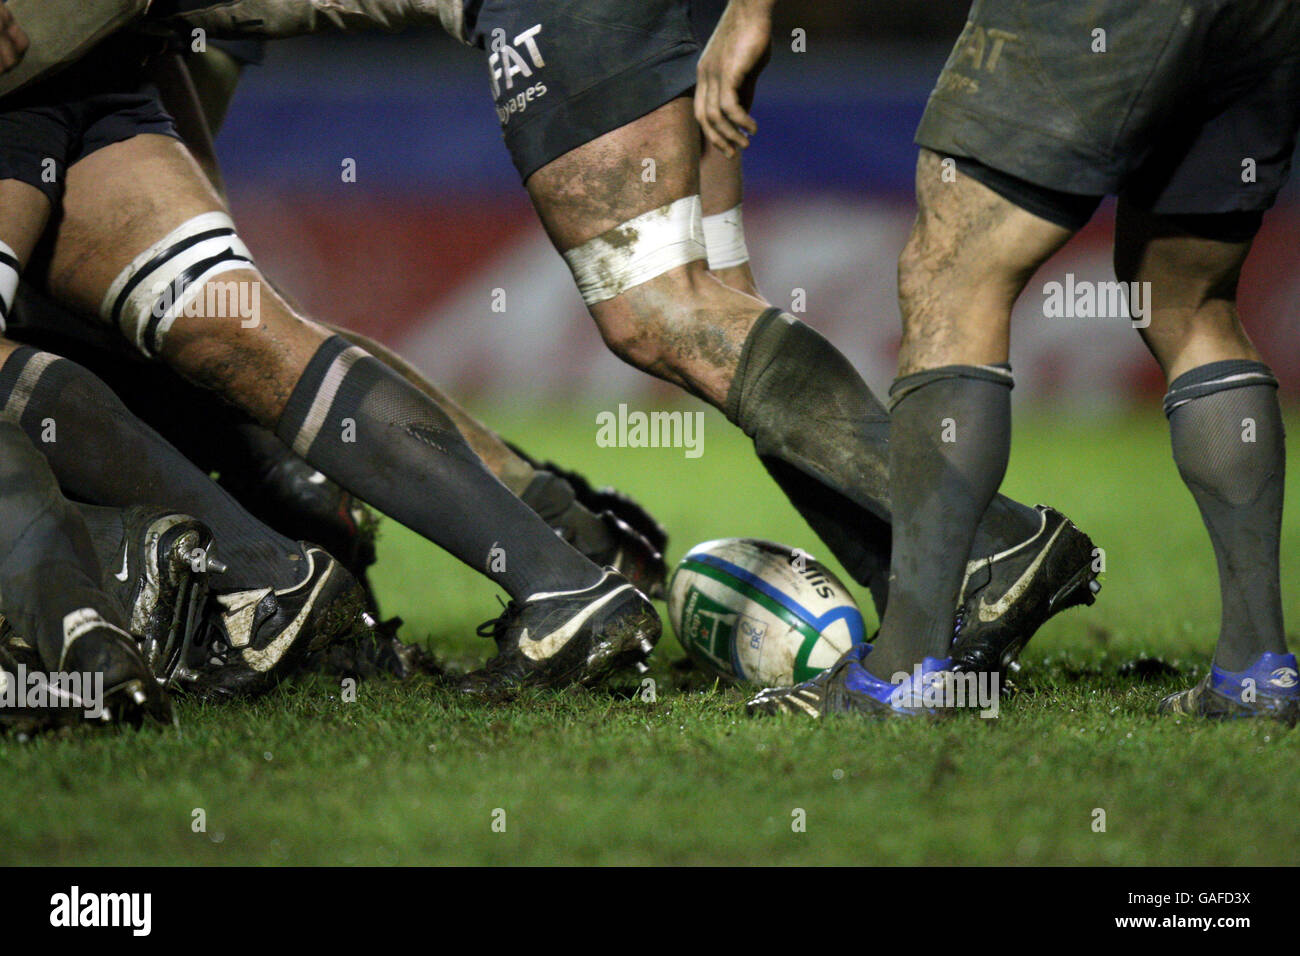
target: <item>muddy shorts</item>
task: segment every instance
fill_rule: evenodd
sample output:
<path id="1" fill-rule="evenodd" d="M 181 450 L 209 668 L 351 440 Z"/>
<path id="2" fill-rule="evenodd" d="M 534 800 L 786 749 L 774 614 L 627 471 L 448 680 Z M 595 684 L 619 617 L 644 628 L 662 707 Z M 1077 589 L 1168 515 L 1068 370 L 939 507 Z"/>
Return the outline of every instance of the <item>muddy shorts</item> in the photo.
<path id="1" fill-rule="evenodd" d="M 488 53 L 489 80 L 506 144 L 522 180 L 563 154 L 643 116 L 694 88 L 699 46 L 692 29 L 690 5 L 684 0 L 509 0 L 468 0 L 464 6 L 468 41 Z"/>
<path id="2" fill-rule="evenodd" d="M 992 189 L 999 176 L 1066 194 L 1098 198 L 1113 193 L 1157 214 L 1257 213 L 1270 208 L 1288 175 L 1300 124 L 1300 3 L 1286 0 L 977 0 L 931 95 L 915 139 L 919 146 L 968 161 L 973 176 L 987 168 Z"/>

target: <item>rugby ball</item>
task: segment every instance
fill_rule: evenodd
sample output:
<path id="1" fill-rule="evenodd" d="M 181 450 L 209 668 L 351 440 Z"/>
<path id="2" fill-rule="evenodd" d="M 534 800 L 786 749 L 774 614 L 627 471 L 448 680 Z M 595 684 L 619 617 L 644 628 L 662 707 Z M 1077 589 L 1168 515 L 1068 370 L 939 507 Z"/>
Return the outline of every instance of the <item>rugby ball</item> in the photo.
<path id="1" fill-rule="evenodd" d="M 864 620 L 852 597 L 831 571 L 801 550 L 761 540 L 732 538 L 705 542 L 691 549 L 674 571 L 669 585 L 668 604 L 669 619 L 683 647 L 697 663 L 725 679 L 767 687 L 788 685 L 810 679 L 831 665 L 853 644 L 866 641 Z"/>

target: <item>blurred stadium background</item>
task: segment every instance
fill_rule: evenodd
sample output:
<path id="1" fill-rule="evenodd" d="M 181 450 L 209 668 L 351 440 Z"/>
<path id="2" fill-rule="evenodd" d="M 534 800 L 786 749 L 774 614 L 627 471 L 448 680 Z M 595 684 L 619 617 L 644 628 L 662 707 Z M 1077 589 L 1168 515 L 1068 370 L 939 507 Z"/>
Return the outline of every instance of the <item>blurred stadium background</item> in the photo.
<path id="1" fill-rule="evenodd" d="M 270 45 L 265 65 L 249 69 L 217 143 L 240 227 L 264 267 L 310 314 L 354 327 L 393 345 L 462 399 L 508 402 L 515 396 L 578 404 L 674 400 L 674 392 L 625 367 L 605 352 L 559 257 L 552 251 L 501 144 L 482 55 L 438 33 L 307 39 Z M 808 0 L 782 6 L 772 62 L 760 80 L 755 113 L 761 129 L 746 157 L 746 223 L 755 271 L 768 298 L 786 308 L 803 289 L 804 317 L 832 338 L 881 392 L 893 376 L 898 330 L 894 265 L 912 218 L 913 133 L 931 85 L 965 16 L 965 0 L 868 0 L 832 6 Z M 1162 392 L 1160 375 L 1124 319 L 1050 319 L 1043 317 L 1043 284 L 1072 273 L 1079 279 L 1113 280 L 1109 258 L 1112 206 L 1108 203 L 1092 224 L 1032 281 L 1019 306 L 1014 360 L 1018 401 L 1116 411 Z M 1256 342 L 1290 388 L 1300 385 L 1300 281 L 1294 268 L 1300 192 L 1293 183 L 1260 235 L 1242 287 L 1243 314 Z M 806 52 L 791 51 L 794 29 L 806 30 Z M 356 182 L 341 179 L 343 160 L 356 160 Z M 505 312 L 492 311 L 496 289 L 505 291 Z"/>

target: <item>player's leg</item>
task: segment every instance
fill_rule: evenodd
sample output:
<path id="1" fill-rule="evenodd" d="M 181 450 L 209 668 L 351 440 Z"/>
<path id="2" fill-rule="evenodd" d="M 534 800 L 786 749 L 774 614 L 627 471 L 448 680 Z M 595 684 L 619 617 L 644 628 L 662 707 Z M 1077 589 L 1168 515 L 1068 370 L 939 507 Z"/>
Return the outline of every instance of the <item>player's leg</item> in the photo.
<path id="1" fill-rule="evenodd" d="M 678 99 L 557 158 L 531 175 L 525 184 L 552 239 L 569 260 L 605 340 L 625 360 L 714 404 L 753 438 L 761 459 L 811 524 L 859 581 L 881 586 L 889 533 L 888 415 L 844 356 L 808 325 L 726 285 L 709 272 L 701 255 L 643 280 L 632 268 L 616 288 L 602 282 L 601 275 L 616 275 L 626 255 L 648 259 L 657 245 L 678 254 L 693 241 L 685 221 L 698 186 L 698 136 L 688 100 Z M 1035 535 L 1041 528 L 1040 513 L 1000 497 L 981 525 L 973 556 L 981 557 L 1011 549 Z M 645 157 L 654 158 L 657 177 L 648 184 L 639 174 Z"/>
<path id="2" fill-rule="evenodd" d="M 102 676 L 102 700 L 95 700 L 94 682 L 79 695 L 82 703 L 101 706 L 106 718 L 138 723 L 147 716 L 168 723 L 171 719 L 170 703 L 148 669 L 127 629 L 121 606 L 100 587 L 101 570 L 86 527 L 78 511 L 62 495 L 47 463 L 15 425 L 0 421 L 0 595 L 4 595 L 0 610 L 8 624 L 34 648 L 46 672 Z"/>
<path id="3" fill-rule="evenodd" d="M 818 529 L 858 581 L 876 583 L 884 563 L 877 557 L 887 546 L 885 482 L 872 463 L 883 461 L 888 419 L 849 364 L 812 329 L 723 284 L 707 272 L 699 203 L 699 130 L 682 96 L 692 87 L 697 49 L 685 1 L 541 3 L 536 9 L 488 6 L 466 21 L 469 40 L 487 51 L 497 111 L 513 160 L 556 247 L 568 258 L 605 341 L 624 359 L 713 403 L 752 435 L 765 462 L 789 472 L 782 484 L 803 513 L 822 517 L 834 534 Z M 755 383 L 731 385 L 749 342 Z M 823 441 L 806 424 L 834 418 Z M 878 445 L 874 454 L 855 454 L 864 442 Z M 808 443 L 836 446 L 799 448 L 799 431 Z M 836 443 L 842 430 L 854 430 L 854 436 Z"/>
<path id="4" fill-rule="evenodd" d="M 643 655 L 659 631 L 651 606 L 618 575 L 604 572 L 563 541 L 532 511 L 492 477 L 439 407 L 382 363 L 317 324 L 296 316 L 260 277 L 215 194 L 180 144 L 166 136 L 138 135 L 91 152 L 70 168 L 63 216 L 49 268 L 51 289 L 74 308 L 98 311 L 147 352 L 156 354 L 190 380 L 216 391 L 269 427 L 311 464 L 381 510 L 441 545 L 526 603 L 511 619 L 530 614 L 576 622 L 564 655 L 594 643 L 602 653 L 578 663 L 582 679 L 598 677 L 629 655 Z M 516 663 L 545 683 L 568 680 L 576 672 L 560 652 Z M 233 289 L 258 306 L 245 315 L 231 315 L 229 298 L 209 308 L 214 294 Z M 545 602 L 562 602 L 567 610 L 551 616 Z M 616 623 L 621 633 L 617 642 L 601 638 Z M 579 614 L 596 603 L 601 613 Z M 184 279 L 192 268 L 198 279 Z"/>
<path id="5" fill-rule="evenodd" d="M 1277 382 L 1243 330 L 1235 304 L 1241 268 L 1260 223 L 1286 181 L 1300 130 L 1300 9 L 1294 3 L 1267 2 L 1229 6 L 1212 23 L 1198 55 L 1195 88 L 1180 136 L 1164 138 L 1135 172 L 1121 194 L 1116 231 L 1115 267 L 1120 280 L 1149 283 L 1135 290 L 1147 300 L 1143 338 L 1164 370 L 1169 388 L 1164 402 L 1175 461 L 1199 508 L 1216 554 L 1221 592 L 1220 628 L 1211 671 L 1196 687 L 1163 701 L 1164 711 L 1210 717 L 1267 716 L 1293 723 L 1300 717 L 1300 675 L 1294 655 L 1287 652 L 1281 602 L 1278 559 L 1285 466 L 1284 430 L 1277 399 Z"/>
<path id="6" fill-rule="evenodd" d="M 687 100 L 678 98 L 547 163 L 529 176 L 525 184 L 554 245 L 568 260 L 604 340 L 622 359 L 711 403 L 753 438 L 758 454 L 791 499 L 853 575 L 883 600 L 883 573 L 888 546 L 887 415 L 850 363 L 811 327 L 723 283 L 708 270 L 699 226 L 698 131 Z M 658 261 L 668 267 L 645 277 L 637 263 Z M 640 173 L 647 158 L 654 161 L 656 176 L 649 183 Z M 613 276 L 613 284 L 601 285 L 603 275 Z"/>
<path id="7" fill-rule="evenodd" d="M 1264 49 L 1272 41 L 1278 59 L 1295 61 L 1298 12 L 1292 3 L 1267 4 L 1200 17 L 1159 5 L 1040 3 L 1030 17 L 1019 3 L 988 0 L 976 6 L 935 88 L 917 134 L 918 144 L 952 158 L 923 153 L 918 169 L 919 218 L 899 265 L 904 334 L 899 377 L 893 388 L 893 487 L 899 494 L 891 601 L 876 650 L 805 694 L 844 709 L 896 712 L 930 708 L 883 680 L 928 657 L 923 669 L 939 674 L 950 665 L 942 654 L 952 622 L 927 614 L 918 603 L 953 588 L 961 573 L 942 553 L 946 539 L 967 534 L 970 513 L 996 485 L 1006 462 L 1010 373 L 1004 366 L 1009 307 L 1030 272 L 1088 218 L 1101 196 L 1142 186 L 1156 198 L 1225 203 L 1225 208 L 1258 208 L 1274 194 L 1250 185 L 1235 195 L 1215 187 L 1241 181 L 1237 157 L 1261 155 L 1261 169 L 1283 174 L 1296 140 L 1276 137 L 1246 147 L 1230 141 L 1243 128 L 1287 126 L 1274 120 L 1295 112 L 1298 89 L 1280 84 Z M 1208 142 L 1199 178 L 1179 181 L 1180 164 L 1195 136 L 1201 107 L 1207 129 L 1230 131 L 1227 142 Z M 1227 119 L 1224 109 L 1246 89 L 1240 71 L 1258 70 L 1278 101 Z M 1072 40 L 1097 22 L 1108 23 L 1105 84 L 1097 83 L 1097 56 Z M 1224 348 L 1225 325 L 1219 315 L 1218 346 L 1188 345 L 1187 362 L 1201 349 Z M 1291 18 L 1286 30 L 1276 30 L 1276 18 Z"/>
<path id="8" fill-rule="evenodd" d="M 1234 241 L 1194 234 L 1178 219 L 1157 216 L 1122 202 L 1117 220 L 1116 275 L 1121 281 L 1149 283 L 1149 323 L 1141 335 L 1164 370 L 1169 389 L 1164 405 L 1169 422 L 1173 454 L 1179 472 L 1194 497 L 1213 544 L 1220 580 L 1221 614 L 1212 674 L 1199 687 L 1171 698 L 1164 706 L 1177 712 L 1198 713 L 1219 694 L 1249 693 L 1240 703 L 1249 706 L 1295 687 L 1295 662 L 1286 645 L 1281 602 L 1279 556 L 1285 470 L 1285 434 L 1277 396 L 1278 382 L 1247 337 L 1237 314 L 1236 294 L 1240 271 L 1250 247 L 1248 234 L 1235 235 Z M 1237 216 L 1198 217 L 1199 226 L 1232 226 Z M 1245 692 L 1242 674 L 1258 685 Z M 1288 667 L 1276 689 L 1269 686 Z"/>
<path id="9" fill-rule="evenodd" d="M 230 690 L 254 690 L 287 673 L 309 648 L 348 638 L 370 628 L 362 616 L 365 601 L 354 578 L 329 555 L 313 544 L 290 540 L 255 518 L 230 495 L 143 422 L 131 414 L 107 385 L 77 364 L 54 354 L 0 340 L 0 419 L 19 425 L 48 461 L 66 492 L 81 500 L 117 509 L 144 508 L 130 519 L 136 523 L 178 513 L 198 519 L 217 537 L 213 554 L 222 569 L 210 579 L 212 600 L 205 614 L 211 625 L 200 633 L 200 644 L 210 637 L 220 647 L 203 659 L 206 677 Z M 123 541 L 137 540 L 130 526 L 118 530 Z M 231 658 L 220 665 L 208 660 L 224 653 Z M 104 528 L 100 537 L 113 536 L 113 528 Z"/>
<path id="10" fill-rule="evenodd" d="M 494 545 L 515 540 L 510 572 L 499 579 L 516 596 L 564 583 L 591 584 L 600 572 L 555 542 L 555 536 L 485 472 L 447 417 L 428 400 L 377 361 L 315 323 L 293 315 L 252 266 L 217 200 L 180 144 L 163 136 L 138 136 L 94 152 L 69 170 L 67 199 L 50 269 L 52 290 L 78 307 L 108 314 L 141 347 L 156 354 L 186 377 L 219 393 L 278 434 L 325 471 L 428 537 L 449 542 L 452 551 L 472 566 L 482 567 Z M 224 267 L 218 277 L 259 298 L 257 316 L 179 315 L 174 322 L 153 315 L 153 288 L 162 273 L 144 273 L 155 257 L 167 260 L 169 279 L 184 272 L 177 260 L 206 239 L 212 246 L 187 258 L 214 256 Z M 186 290 L 202 312 L 204 288 L 197 283 Z M 127 249 L 146 250 L 134 264 Z"/>
<path id="11" fill-rule="evenodd" d="M 338 328 L 333 331 L 377 358 L 436 403 L 445 412 L 492 473 L 576 549 L 599 565 L 614 567 L 650 596 L 661 597 L 667 574 L 662 555 L 667 538 L 659 524 L 646 511 L 629 498 L 611 490 L 603 495 L 590 487 L 580 476 L 553 464 L 535 461 L 473 416 L 411 364 L 380 343 L 352 331 Z"/>
<path id="12" fill-rule="evenodd" d="M 953 668 L 954 610 L 969 573 L 965 560 L 978 524 L 1003 479 L 1010 452 L 1012 375 L 1008 360 L 1011 307 L 1032 273 L 1072 235 L 1074 229 L 1027 211 L 1025 197 L 1049 194 L 1028 186 L 1017 203 L 956 169 L 936 153 L 921 149 L 916 172 L 917 218 L 899 260 L 899 294 L 903 325 L 898 377 L 891 387 L 891 442 L 889 464 L 894 514 L 889 603 L 873 646 L 856 647 L 818 681 L 765 691 L 747 704 L 751 713 L 804 712 L 820 716 L 841 710 L 887 714 L 922 707 L 917 696 Z M 1060 571 L 1086 576 L 1091 555 L 1081 547 L 1090 543 L 1080 534 L 1076 553 L 1064 555 L 1045 548 L 1045 560 L 1065 562 Z M 1008 585 L 1002 601 L 1026 585 L 1024 578 Z M 1059 523 L 1051 537 L 1067 537 L 1072 525 Z"/>
<path id="13" fill-rule="evenodd" d="M 264 586 L 285 587 L 299 577 L 300 547 L 254 519 L 225 492 L 154 431 L 129 412 L 109 387 L 81 366 L 53 354 L 0 339 L 0 417 L 20 426 L 48 459 L 63 488 L 77 499 L 118 508 L 139 504 L 168 504 L 207 523 L 218 537 L 218 555 L 228 567 L 226 586 L 238 589 Z"/>
<path id="14" fill-rule="evenodd" d="M 46 671 L 103 673 L 108 714 L 135 723 L 148 714 L 169 721 L 170 705 L 154 683 L 124 627 L 121 610 L 100 587 L 99 568 L 84 522 L 61 494 L 47 464 L 17 427 L 0 421 L 0 591 L 5 619 L 29 639 Z M 8 147 L 0 157 L 0 332 L 13 301 L 19 278 L 59 196 L 59 189 L 39 177 L 43 158 L 60 156 L 62 140 L 60 125 L 46 117 L 24 118 L 0 114 L 0 130 Z"/>
<path id="15" fill-rule="evenodd" d="M 979 520 L 1001 484 L 1009 455 L 1011 370 L 1008 361 L 1010 313 L 1015 300 L 1032 273 L 1071 236 L 1071 230 L 1035 216 L 966 175 L 945 176 L 941 157 L 923 149 L 916 165 L 917 219 L 899 261 L 899 293 L 903 324 L 898 377 L 891 388 L 891 490 L 895 507 L 890 603 L 867 669 L 886 680 L 925 657 L 947 658 L 954 634 L 953 608 L 966 572 L 964 560 Z"/>

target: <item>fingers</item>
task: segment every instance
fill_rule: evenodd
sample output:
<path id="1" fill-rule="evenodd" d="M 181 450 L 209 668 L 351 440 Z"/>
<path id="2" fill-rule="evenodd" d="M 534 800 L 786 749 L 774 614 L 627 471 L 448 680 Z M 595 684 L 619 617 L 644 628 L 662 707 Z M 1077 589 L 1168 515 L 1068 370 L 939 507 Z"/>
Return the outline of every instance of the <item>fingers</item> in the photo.
<path id="1" fill-rule="evenodd" d="M 719 131 L 718 125 L 721 115 L 718 105 L 718 88 L 716 80 L 711 74 L 698 78 L 695 106 L 696 118 L 708 142 L 729 157 L 734 153 Z"/>
<path id="2" fill-rule="evenodd" d="M 736 83 L 718 77 L 716 73 L 702 67 L 698 74 L 695 101 L 695 115 L 707 140 L 727 157 L 733 157 L 737 148 L 744 149 L 749 145 L 749 137 L 757 132 L 757 125 L 740 103 Z"/>
<path id="3" fill-rule="evenodd" d="M 743 149 L 749 145 L 748 137 L 757 133 L 757 124 L 740 102 L 739 93 L 740 81 L 722 87 L 720 95 L 720 111 L 727 119 L 731 133 L 728 137 Z"/>
<path id="4" fill-rule="evenodd" d="M 712 132 L 707 124 L 705 107 L 706 97 L 706 82 L 704 78 L 697 76 L 697 83 L 693 101 L 693 111 L 697 122 L 705 138 L 710 144 L 714 143 Z"/>
<path id="5" fill-rule="evenodd" d="M 28 38 L 16 21 L 8 8 L 0 4 L 0 72 L 7 72 L 21 61 L 28 48 Z"/>

